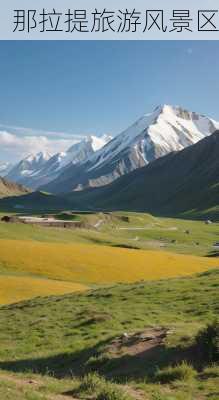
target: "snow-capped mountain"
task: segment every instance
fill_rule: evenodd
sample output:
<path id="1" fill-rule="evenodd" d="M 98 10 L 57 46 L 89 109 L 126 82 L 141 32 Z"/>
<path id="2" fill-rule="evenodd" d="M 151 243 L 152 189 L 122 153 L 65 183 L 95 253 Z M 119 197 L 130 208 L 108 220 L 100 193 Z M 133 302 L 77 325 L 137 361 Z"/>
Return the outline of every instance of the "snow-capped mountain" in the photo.
<path id="1" fill-rule="evenodd" d="M 112 140 L 102 148 L 96 152 L 87 160 L 74 168 L 70 166 L 63 171 L 54 181 L 42 188 L 56 193 L 106 185 L 121 176 L 145 165 L 152 161 L 173 151 L 179 151 L 197 142 L 207 136 L 211 135 L 215 130 L 219 128 L 219 123 L 208 117 L 189 111 L 177 106 L 164 105 L 156 108 L 152 113 L 146 114 L 126 130 Z"/>
<path id="2" fill-rule="evenodd" d="M 11 163 L 7 162 L 0 162 L 0 176 L 3 177 L 7 175 L 12 168 L 13 165 Z"/>
<path id="3" fill-rule="evenodd" d="M 33 154 L 29 155 L 26 157 L 13 167 L 7 175 L 7 179 L 8 179 L 15 182 L 25 184 L 27 178 L 28 178 L 37 171 L 41 169 L 44 165 L 51 157 L 51 155 L 47 152 L 39 152 L 41 153 Z"/>
<path id="4" fill-rule="evenodd" d="M 215 133 L 180 151 L 171 153 L 160 158 L 142 168 L 137 169 L 121 177 L 109 185 L 93 190 L 87 190 L 80 192 L 69 193 L 65 197 L 73 202 L 73 204 L 78 204 L 81 210 L 89 207 L 93 209 L 116 210 L 142 211 L 156 215 L 174 216 L 179 215 L 184 216 L 195 217 L 217 221 L 219 217 L 219 209 L 218 205 L 219 193 L 219 131 L 215 131 Z"/>
<path id="5" fill-rule="evenodd" d="M 64 172 L 67 167 L 76 165 L 88 160 L 93 154 L 104 146 L 112 137 L 105 135 L 99 138 L 95 136 L 90 136 L 85 138 L 80 142 L 73 144 L 66 152 L 62 152 L 58 153 L 53 156 L 44 164 L 42 168 L 30 176 L 26 184 L 35 189 L 52 181 L 56 179 L 60 174 Z"/>
<path id="6" fill-rule="evenodd" d="M 13 169 L 8 176 L 11 180 L 22 183 L 31 188 L 35 189 L 42 185 L 44 185 L 55 179 L 60 174 L 64 171 L 67 166 L 71 165 L 71 166 L 82 162 L 86 160 L 105 145 L 112 137 L 105 135 L 99 138 L 95 136 L 86 137 L 80 142 L 74 144 L 65 152 L 61 152 L 54 155 L 53 156 L 47 153 L 41 153 L 29 156 L 23 160 L 16 166 Z"/>
<path id="7" fill-rule="evenodd" d="M 102 137 L 90 136 L 85 138 L 80 142 L 72 145 L 67 151 L 63 153 L 59 153 L 54 156 L 54 161 L 55 159 L 57 163 L 57 167 L 56 170 L 59 170 L 65 167 L 71 163 L 71 164 L 75 164 L 80 163 L 89 159 L 89 157 L 93 155 L 95 152 L 99 150 L 113 138 L 107 135 L 103 135 Z"/>

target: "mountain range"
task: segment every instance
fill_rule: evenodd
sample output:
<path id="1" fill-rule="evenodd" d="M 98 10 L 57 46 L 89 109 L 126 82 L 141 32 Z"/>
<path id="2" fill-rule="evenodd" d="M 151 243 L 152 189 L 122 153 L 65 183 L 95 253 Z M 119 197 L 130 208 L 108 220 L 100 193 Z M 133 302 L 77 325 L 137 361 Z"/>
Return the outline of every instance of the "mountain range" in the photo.
<path id="1" fill-rule="evenodd" d="M 219 217 L 219 130 L 215 133 L 203 139 L 197 143 L 177 152 L 173 152 L 154 161 L 142 168 L 136 170 L 120 178 L 111 184 L 104 187 L 69 193 L 66 197 L 84 208 L 91 208 L 110 210 L 144 211 L 158 215 L 183 215 L 187 216 L 191 215 L 199 217 Z"/>
<path id="2" fill-rule="evenodd" d="M 66 169 L 67 166 L 74 166 L 75 164 L 79 164 L 88 158 L 107 143 L 112 137 L 105 135 L 100 138 L 93 136 L 84 138 L 81 142 L 73 144 L 66 152 L 62 152 L 52 155 L 47 152 L 42 152 L 35 154 L 28 155 L 27 157 L 22 160 L 11 169 L 7 175 L 7 179 L 23 184 L 34 189 L 46 184 L 53 180 Z"/>
<path id="3" fill-rule="evenodd" d="M 67 192 L 86 189 L 90 187 L 98 187 L 106 185 L 136 169 L 143 167 L 156 159 L 173 151 L 179 151 L 197 142 L 207 136 L 211 135 L 219 126 L 219 124 L 210 118 L 176 107 L 166 105 L 157 107 L 151 114 L 146 114 L 136 122 L 132 126 L 110 141 L 103 147 L 81 163 L 69 166 L 59 174 L 57 178 L 46 185 L 42 185 L 39 189 L 54 193 Z"/>
<path id="4" fill-rule="evenodd" d="M 124 209 L 134 211 L 145 211 L 158 214 L 173 215 L 219 215 L 218 203 L 219 195 L 219 123 L 205 116 L 176 107 L 166 106 L 158 107 L 151 114 L 147 114 L 125 131 L 113 139 L 107 136 L 97 138 L 93 136 L 73 145 L 64 153 L 59 153 L 52 156 L 46 152 L 27 157 L 11 169 L 6 179 L 17 181 L 35 189 L 39 188 L 37 192 L 21 196 L 27 206 L 29 200 L 33 206 L 38 203 L 50 205 L 54 208 L 56 203 L 61 208 L 94 209 L 103 209 L 107 210 Z M 11 199 L 11 208 L 17 203 L 17 199 Z M 45 192 L 51 192 L 53 196 L 45 198 Z"/>
<path id="5" fill-rule="evenodd" d="M 46 152 L 30 155 L 14 166 L 5 177 L 12 181 L 20 183 L 28 187 L 57 194 L 87 189 L 87 188 L 104 186 L 136 169 L 140 168 L 161 157 L 172 152 L 181 150 L 212 134 L 219 127 L 219 123 L 208 117 L 189 111 L 177 106 L 164 105 L 157 107 L 151 114 L 146 114 L 135 122 L 132 126 L 114 138 L 106 135 L 99 138 L 92 136 L 85 138 L 81 142 L 74 144 L 65 152 L 61 152 L 51 156 Z"/>
<path id="6" fill-rule="evenodd" d="M 215 133 L 180 151 L 174 152 L 155 160 L 144 167 L 135 170 L 125 175 L 108 185 L 96 188 L 90 188 L 83 191 L 75 191 L 61 195 L 51 195 L 38 191 L 16 197 L 11 197 L 0 200 L 0 209 L 8 209 L 23 208 L 27 210 L 50 210 L 54 209 L 97 210 L 109 211 L 113 210 L 140 211 L 151 213 L 155 215 L 176 216 L 191 218 L 211 219 L 218 220 L 219 214 L 219 130 Z M 13 196 L 12 190 L 8 195 Z"/>

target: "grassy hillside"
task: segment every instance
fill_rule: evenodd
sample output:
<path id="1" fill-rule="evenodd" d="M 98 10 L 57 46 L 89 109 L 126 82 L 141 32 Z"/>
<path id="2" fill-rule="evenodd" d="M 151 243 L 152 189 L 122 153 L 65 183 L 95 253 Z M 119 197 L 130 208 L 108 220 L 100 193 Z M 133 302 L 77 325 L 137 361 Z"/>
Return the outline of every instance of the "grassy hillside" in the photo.
<path id="1" fill-rule="evenodd" d="M 43 192 L 38 192 L 26 193 L 22 192 L 24 193 L 20 193 L 19 197 L 15 196 L 15 193 L 11 193 L 9 197 L 0 199 L 0 210 L 6 210 L 17 211 L 21 210 L 26 211 L 32 211 L 41 210 L 45 212 L 47 210 L 60 210 L 71 207 L 73 202 L 70 203 L 67 199 L 47 193 Z"/>
<path id="2" fill-rule="evenodd" d="M 190 274 L 218 266 L 217 257 L 202 257 L 208 255 L 214 255 L 212 244 L 218 240 L 218 224 L 207 225 L 198 221 L 186 221 L 174 219 L 156 218 L 148 214 L 128 213 L 85 213 L 83 214 L 73 214 L 71 218 L 84 222 L 86 229 L 75 229 L 47 228 L 16 223 L 0 223 L 0 278 L 2 285 L 0 292 L 0 303 L 9 303 L 30 297 L 63 293 L 67 291 L 75 291 L 78 283 L 87 286 L 108 284 L 119 281 L 126 282 L 132 282 L 142 279 L 150 280 Z M 59 214 L 55 217 L 63 217 L 63 214 Z M 24 281 L 29 283 L 24 285 Z"/>
<path id="3" fill-rule="evenodd" d="M 218 315 L 218 292 L 219 280 L 218 271 L 209 271 L 198 276 L 132 284 L 121 284 L 80 294 L 72 294 L 54 298 L 37 299 L 0 308 L 0 368 L 13 376 L 12 371 L 23 375 L 16 375 L 18 379 L 24 379 L 24 373 L 28 372 L 36 386 L 39 378 L 34 373 L 65 378 L 74 375 L 75 380 L 56 383 L 51 380 L 50 389 L 59 394 L 62 386 L 62 394 L 71 394 L 76 399 L 96 399 L 95 394 L 100 384 L 95 375 L 85 382 L 81 377 L 85 373 L 97 371 L 108 380 L 113 379 L 122 384 L 122 389 L 128 391 L 131 399 L 153 400 L 162 399 L 185 400 L 217 399 L 218 371 L 215 367 L 207 371 L 205 363 L 194 346 L 194 338 L 198 331 Z M 123 353 L 125 346 L 117 347 L 118 339 L 125 331 L 129 335 L 156 327 L 168 328 L 168 333 L 164 341 L 143 353 L 135 347 L 135 353 Z M 46 395 L 49 384 L 46 378 L 41 378 L 39 393 L 45 393 L 44 399 L 50 399 Z M 192 367 L 182 367 L 179 373 L 173 365 L 180 364 L 183 359 Z M 0 377 L 7 387 L 10 383 L 1 373 Z M 121 400 L 117 390 L 115 400 Z M 90 388 L 93 397 L 85 391 Z M 10 382 L 13 390 L 16 382 Z M 100 397 L 107 400 L 112 397 Z M 111 390 L 107 385 L 107 392 Z M 45 379 L 45 385 L 41 382 Z M 158 384 L 160 378 L 162 384 Z"/>
<path id="4" fill-rule="evenodd" d="M 21 185 L 11 182 L 10 182 L 5 179 L 1 177 L 0 178 L 0 198 L 2 198 L 10 196 L 19 196 L 24 194 L 28 194 L 30 191 L 30 190 Z"/>
<path id="5" fill-rule="evenodd" d="M 75 219 L 83 222 L 87 229 L 68 229 L 48 228 L 31 225 L 19 224 L 9 224 L 0 222 L 0 239 L 32 241 L 47 243 L 86 243 L 111 246 L 120 248 L 125 247 L 144 249 L 161 250 L 177 253 L 206 256 L 212 253 L 212 244 L 218 240 L 218 235 L 219 223 L 208 224 L 199 221 L 165 218 L 158 218 L 148 214 L 140 213 L 127 213 L 123 212 L 107 213 L 98 213 L 75 214 Z M 0 218 L 5 214 L 1 213 Z"/>
<path id="6" fill-rule="evenodd" d="M 22 224 L 0 223 L 0 303 L 5 304 L 0 307 L 0 396 L 6 400 L 121 400 L 203 400 L 207 398 L 217 400 L 219 369 L 200 357 L 202 353 L 195 343 L 196 334 L 218 315 L 218 270 L 211 269 L 218 266 L 218 258 L 202 256 L 211 255 L 213 243 L 218 240 L 218 223 L 204 224 L 203 222 L 154 217 L 148 214 L 116 212 L 112 213 L 74 213 L 70 218 L 85 222 L 86 229 L 74 229 L 46 228 Z M 57 213 L 56 217 L 61 218 L 66 215 Z M 202 271 L 201 275 L 190 275 Z"/>

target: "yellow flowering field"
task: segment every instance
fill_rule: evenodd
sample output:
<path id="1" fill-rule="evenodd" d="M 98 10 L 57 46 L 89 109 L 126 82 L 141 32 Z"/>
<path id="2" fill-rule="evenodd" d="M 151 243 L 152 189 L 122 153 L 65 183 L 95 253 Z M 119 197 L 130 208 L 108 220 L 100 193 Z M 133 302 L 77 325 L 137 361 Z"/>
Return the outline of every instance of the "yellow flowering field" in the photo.
<path id="1" fill-rule="evenodd" d="M 102 284 L 106 283 L 123 282 L 132 282 L 143 279 L 150 280 L 172 277 L 183 276 L 204 271 L 218 266 L 218 260 L 213 258 L 201 257 L 187 255 L 183 255 L 161 251 L 141 250 L 129 249 L 76 243 L 71 244 L 53 243 L 43 243 L 35 241 L 11 240 L 3 240 L 0 240 L 0 271 L 7 273 L 7 271 L 14 271 L 50 278 L 87 284 L 92 283 Z"/>
<path id="2" fill-rule="evenodd" d="M 38 278 L 23 276 L 6 276 L 2 275 L 0 278 L 0 304 L 9 304 L 39 296 L 60 295 L 77 291 L 81 291 L 88 290 L 86 286 L 76 283 L 71 282 L 57 281 L 48 279 Z"/>

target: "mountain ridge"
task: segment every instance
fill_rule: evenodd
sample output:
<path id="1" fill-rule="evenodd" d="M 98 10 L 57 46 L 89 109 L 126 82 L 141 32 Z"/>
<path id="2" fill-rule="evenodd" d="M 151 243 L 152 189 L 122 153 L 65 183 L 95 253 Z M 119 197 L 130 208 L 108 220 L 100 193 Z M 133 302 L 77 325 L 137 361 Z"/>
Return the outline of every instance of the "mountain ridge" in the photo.
<path id="1" fill-rule="evenodd" d="M 32 154 L 26 157 L 13 167 L 7 176 L 7 178 L 19 183 L 25 184 L 27 186 L 36 189 L 42 184 L 46 184 L 57 177 L 68 165 L 72 165 L 80 163 L 102 147 L 112 137 L 103 134 L 103 137 L 99 138 L 95 136 L 90 136 L 85 138 L 80 142 L 75 143 L 68 149 L 64 152 L 57 153 L 53 155 L 47 152 L 41 152 L 36 154 Z"/>
<path id="2" fill-rule="evenodd" d="M 82 192 L 74 192 L 67 194 L 67 198 L 71 199 L 78 203 L 92 207 L 114 210 L 141 211 L 169 216 L 187 214 L 200 216 L 219 217 L 218 201 L 219 197 L 219 130 L 195 144 L 177 152 L 173 152 L 154 161 L 144 167 L 131 172 L 107 186 L 101 188 L 89 189 Z"/>
<path id="3" fill-rule="evenodd" d="M 95 153 L 86 161 L 79 165 L 69 167 L 53 181 L 46 185 L 39 188 L 53 193 L 61 193 L 87 189 L 85 188 L 103 186 L 108 184 L 119 178 L 119 177 L 144 166 L 156 159 L 171 152 L 181 150 L 212 134 L 219 127 L 219 123 L 212 119 L 196 113 L 185 110 L 177 106 L 164 105 L 158 107 L 150 114 L 146 114 L 138 120 L 130 127 L 114 138 L 101 149 Z"/>

